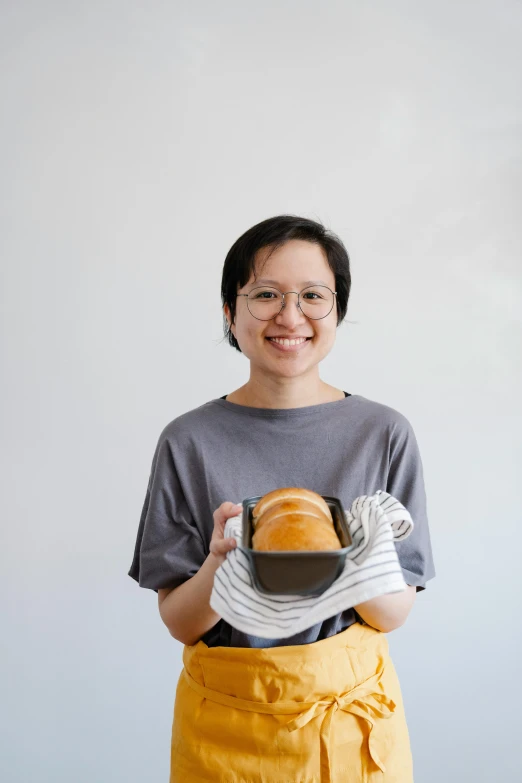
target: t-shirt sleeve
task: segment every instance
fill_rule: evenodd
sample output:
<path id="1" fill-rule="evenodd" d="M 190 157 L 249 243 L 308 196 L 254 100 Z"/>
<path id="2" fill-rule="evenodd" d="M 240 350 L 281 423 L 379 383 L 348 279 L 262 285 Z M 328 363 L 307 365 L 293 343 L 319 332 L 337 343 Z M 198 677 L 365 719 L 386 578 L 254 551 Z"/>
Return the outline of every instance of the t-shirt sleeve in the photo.
<path id="1" fill-rule="evenodd" d="M 423 466 L 416 437 L 411 424 L 403 417 L 395 423 L 390 448 L 388 477 L 386 491 L 399 500 L 409 512 L 415 526 L 409 537 L 396 543 L 398 557 L 406 583 L 417 587 L 417 591 L 425 589 L 426 582 L 435 576 L 435 574 L 427 512 L 427 502 L 424 481 Z"/>
<path id="2" fill-rule="evenodd" d="M 132 564 L 128 573 L 142 587 L 153 589 L 157 592 L 159 588 L 175 588 L 196 574 L 206 558 L 202 537 L 188 508 L 176 470 L 173 455 L 168 440 L 162 432 L 153 457 L 151 473 L 141 514 Z"/>

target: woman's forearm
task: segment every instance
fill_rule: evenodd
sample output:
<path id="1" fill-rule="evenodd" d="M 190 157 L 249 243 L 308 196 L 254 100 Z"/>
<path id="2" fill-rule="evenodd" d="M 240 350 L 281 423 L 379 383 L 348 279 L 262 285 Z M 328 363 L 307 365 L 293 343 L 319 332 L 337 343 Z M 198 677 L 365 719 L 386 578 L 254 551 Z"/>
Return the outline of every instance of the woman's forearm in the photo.
<path id="1" fill-rule="evenodd" d="M 382 595 L 353 607 L 367 624 L 383 632 L 389 632 L 403 625 L 409 614 L 413 605 L 416 594 L 416 587 L 407 585 L 406 590 L 399 592 Z"/>
<path id="2" fill-rule="evenodd" d="M 222 618 L 211 609 L 209 601 L 213 586 L 215 572 L 221 563 L 216 556 L 210 553 L 197 573 L 181 585 L 173 590 L 162 589 L 158 590 L 158 599 L 160 615 L 172 636 L 185 645 L 193 645 Z"/>

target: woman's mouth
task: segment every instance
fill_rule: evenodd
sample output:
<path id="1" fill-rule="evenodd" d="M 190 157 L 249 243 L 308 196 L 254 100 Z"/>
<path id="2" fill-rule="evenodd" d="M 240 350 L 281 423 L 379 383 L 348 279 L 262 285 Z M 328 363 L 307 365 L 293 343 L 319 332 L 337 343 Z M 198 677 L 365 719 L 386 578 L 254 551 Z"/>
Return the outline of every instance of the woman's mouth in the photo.
<path id="1" fill-rule="evenodd" d="M 281 338 L 264 338 L 277 350 L 287 352 L 294 352 L 303 348 L 312 339 L 309 337 L 304 337 L 300 338 L 285 339 Z"/>

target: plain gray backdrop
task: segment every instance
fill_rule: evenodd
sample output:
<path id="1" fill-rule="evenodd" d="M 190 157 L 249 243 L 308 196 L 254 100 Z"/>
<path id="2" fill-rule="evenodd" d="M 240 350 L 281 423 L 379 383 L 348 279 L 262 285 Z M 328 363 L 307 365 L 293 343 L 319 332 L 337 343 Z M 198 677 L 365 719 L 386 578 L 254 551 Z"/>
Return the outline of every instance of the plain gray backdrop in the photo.
<path id="1" fill-rule="evenodd" d="M 0 7 L 1 78 L 0 177 L 2 348 L 2 667 L 3 676 L 0 776 L 7 783 L 167 783 L 173 703 L 183 650 L 160 621 L 155 593 L 141 589 L 127 576 L 157 437 L 172 418 L 245 383 L 249 361 L 223 342 L 219 289 L 224 256 L 235 239 L 254 223 L 285 211 L 321 220 L 342 237 L 352 258 L 353 294 L 334 349 L 320 367 L 326 382 L 396 408 L 413 423 L 423 458 L 437 577 L 419 597 L 406 625 L 388 636 L 404 693 L 418 783 L 514 781 L 522 776 L 516 753 L 520 726 L 521 462 L 522 291 L 520 218 L 522 185 L 522 6 L 520 2 L 380 1 L 177 2 L 4 0 Z"/>

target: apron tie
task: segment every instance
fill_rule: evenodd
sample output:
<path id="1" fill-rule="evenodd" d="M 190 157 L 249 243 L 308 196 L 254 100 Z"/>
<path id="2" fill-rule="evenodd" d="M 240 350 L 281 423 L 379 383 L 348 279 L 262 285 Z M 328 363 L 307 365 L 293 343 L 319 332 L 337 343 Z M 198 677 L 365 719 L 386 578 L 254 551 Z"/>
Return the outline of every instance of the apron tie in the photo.
<path id="1" fill-rule="evenodd" d="M 331 768 L 330 761 L 331 751 L 330 744 L 332 719 L 338 709 L 358 716 L 363 719 L 369 724 L 368 739 L 368 748 L 370 756 L 378 768 L 384 773 L 387 769 L 378 754 L 375 741 L 372 734 L 376 718 L 390 718 L 395 710 L 396 704 L 377 689 L 377 685 L 382 675 L 382 670 L 346 693 L 338 696 L 332 695 L 314 703 L 297 717 L 291 720 L 286 724 L 289 731 L 294 731 L 304 726 L 311 720 L 323 714 L 325 715 L 321 725 L 320 734 L 321 760 L 321 779 L 327 783 L 331 783 Z"/>
<path id="2" fill-rule="evenodd" d="M 320 730 L 320 750 L 321 780 L 325 783 L 331 783 L 330 745 L 331 725 L 334 714 L 339 710 L 358 716 L 369 724 L 368 737 L 368 747 L 371 758 L 381 771 L 385 773 L 385 767 L 377 752 L 373 732 L 376 718 L 390 718 L 395 710 L 396 704 L 377 689 L 382 675 L 383 669 L 346 693 L 339 695 L 332 694 L 315 702 L 282 701 L 270 703 L 251 701 L 228 695 L 199 684 L 184 667 L 181 673 L 188 685 L 202 697 L 232 708 L 265 714 L 293 715 L 300 713 L 285 724 L 289 731 L 294 731 L 304 726 L 316 717 L 324 715 Z"/>

